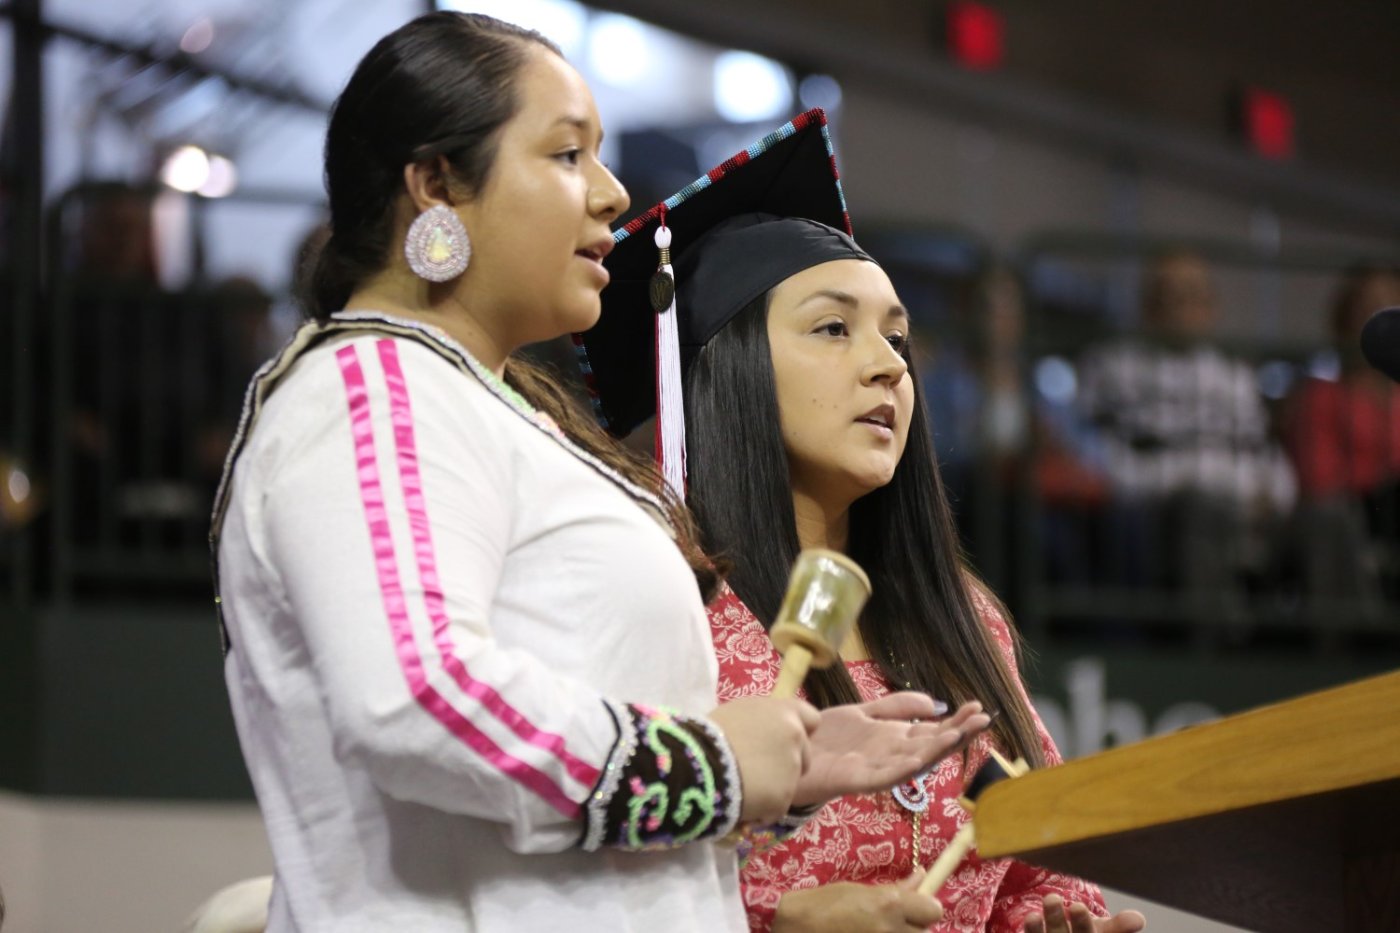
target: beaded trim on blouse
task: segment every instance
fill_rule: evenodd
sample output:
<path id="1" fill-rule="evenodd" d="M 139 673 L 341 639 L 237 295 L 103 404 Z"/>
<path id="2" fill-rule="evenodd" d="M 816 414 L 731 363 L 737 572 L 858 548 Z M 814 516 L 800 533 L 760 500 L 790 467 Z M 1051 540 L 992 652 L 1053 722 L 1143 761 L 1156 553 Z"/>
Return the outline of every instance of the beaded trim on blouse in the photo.
<path id="1" fill-rule="evenodd" d="M 659 498 L 631 482 L 600 460 L 573 442 L 548 415 L 535 409 L 526 399 L 482 364 L 461 344 L 437 327 L 372 311 L 343 311 L 330 316 L 332 321 L 357 322 L 371 322 L 410 330 L 429 338 L 456 356 L 487 389 L 524 419 L 553 438 L 572 454 L 618 486 L 634 499 L 640 500 L 664 515 L 665 511 Z"/>
<path id="2" fill-rule="evenodd" d="M 658 496 L 634 484 L 612 468 L 573 442 L 547 414 L 539 411 L 452 338 L 437 327 L 373 311 L 344 311 L 331 315 L 327 321 L 309 322 L 297 330 L 275 357 L 267 361 L 257 370 L 245 391 L 243 409 L 225 463 L 212 510 L 209 539 L 211 568 L 222 650 L 226 655 L 232 646 L 223 622 L 218 569 L 219 541 L 231 491 L 234 468 L 264 402 L 291 367 L 307 351 L 328 337 L 359 332 L 378 332 L 416 340 L 474 377 L 492 394 L 523 419 L 546 434 L 604 478 L 616 485 L 674 535 L 666 519 L 667 512 Z"/>
<path id="3" fill-rule="evenodd" d="M 721 837 L 733 831 L 738 822 L 741 808 L 741 783 L 737 762 L 727 741 L 717 726 L 709 718 L 699 717 L 692 717 L 688 719 L 690 725 L 705 734 L 718 751 L 725 784 L 730 789 L 730 795 L 733 805 L 727 815 L 726 820 L 716 827 L 715 836 Z"/>
<path id="4" fill-rule="evenodd" d="M 624 766 L 632 759 L 636 751 L 637 739 L 635 731 L 627 726 L 630 716 L 625 706 L 605 698 L 604 704 L 613 717 L 619 737 L 608 756 L 601 773 L 601 778 L 586 802 L 585 813 L 586 825 L 581 847 L 584 851 L 594 851 L 602 846 L 606 828 L 605 814 L 623 779 Z"/>
<path id="5" fill-rule="evenodd" d="M 741 869 L 753 855 L 764 852 L 784 842 L 802 830 L 807 824 L 822 809 L 821 804 L 810 807 L 793 809 L 776 823 L 765 825 L 751 825 L 744 827 L 738 840 L 736 849 Z"/>

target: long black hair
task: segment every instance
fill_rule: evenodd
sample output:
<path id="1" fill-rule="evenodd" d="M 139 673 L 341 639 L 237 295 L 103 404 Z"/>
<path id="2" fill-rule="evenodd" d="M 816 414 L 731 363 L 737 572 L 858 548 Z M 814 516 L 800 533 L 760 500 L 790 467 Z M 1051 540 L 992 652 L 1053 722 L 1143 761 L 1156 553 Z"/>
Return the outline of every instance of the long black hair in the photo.
<path id="1" fill-rule="evenodd" d="M 973 607 L 970 588 L 985 589 L 964 562 L 936 462 L 921 389 L 910 364 L 915 399 L 906 447 L 891 482 L 856 501 L 851 508 L 847 551 L 869 574 L 874 592 L 859 621 L 861 635 L 887 680 L 898 688 L 921 690 L 955 705 L 973 699 L 1000 713 L 991 728 L 1005 749 L 1038 765 L 1044 760 L 1032 713 L 994 638 Z M 766 628 L 774 624 L 790 569 L 800 550 L 767 331 L 768 293 L 748 305 L 702 349 L 688 372 L 685 389 L 689 499 L 706 550 L 731 564 L 728 583 Z M 809 674 L 805 688 L 818 707 L 860 701 L 858 690 L 843 664 Z"/>

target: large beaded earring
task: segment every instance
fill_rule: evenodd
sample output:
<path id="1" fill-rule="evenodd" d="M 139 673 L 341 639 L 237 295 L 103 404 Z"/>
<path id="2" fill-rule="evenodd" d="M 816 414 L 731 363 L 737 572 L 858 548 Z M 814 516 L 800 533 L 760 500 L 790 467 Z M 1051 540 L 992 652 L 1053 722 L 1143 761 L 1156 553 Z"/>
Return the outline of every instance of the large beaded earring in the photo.
<path id="1" fill-rule="evenodd" d="M 444 205 L 438 204 L 420 214 L 411 225 L 406 236 L 404 251 L 408 264 L 414 273 L 425 280 L 438 283 L 448 281 L 462 274 L 468 266 L 471 254 L 471 246 L 467 231 L 455 211 Z"/>

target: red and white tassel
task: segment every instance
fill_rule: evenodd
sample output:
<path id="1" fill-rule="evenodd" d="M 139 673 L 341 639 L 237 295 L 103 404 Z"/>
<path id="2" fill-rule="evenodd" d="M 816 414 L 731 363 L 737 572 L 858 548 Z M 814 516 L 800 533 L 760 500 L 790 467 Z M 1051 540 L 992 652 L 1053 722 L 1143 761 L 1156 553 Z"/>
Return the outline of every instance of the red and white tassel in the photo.
<path id="1" fill-rule="evenodd" d="M 656 425 L 656 452 L 665 481 L 680 499 L 685 497 L 686 464 L 684 406 L 674 276 L 670 258 L 671 232 L 665 225 L 665 212 L 663 207 L 660 223 L 654 237 L 660 256 L 658 269 L 651 281 L 650 297 L 657 316 L 656 327 L 657 416 Z"/>

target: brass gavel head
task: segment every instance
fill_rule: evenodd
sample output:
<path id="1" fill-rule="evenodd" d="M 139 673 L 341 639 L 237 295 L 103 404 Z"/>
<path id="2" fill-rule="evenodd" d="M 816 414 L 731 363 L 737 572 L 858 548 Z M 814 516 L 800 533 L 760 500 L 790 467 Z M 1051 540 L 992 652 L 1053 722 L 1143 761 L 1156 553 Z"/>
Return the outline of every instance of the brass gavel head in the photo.
<path id="1" fill-rule="evenodd" d="M 800 645 L 812 653 L 812 667 L 827 668 L 837 660 L 840 647 L 854 626 L 871 593 L 871 585 L 865 572 L 845 554 L 825 549 L 803 550 L 794 565 L 784 599 L 770 634 L 773 644 L 785 655 L 793 645 Z"/>

